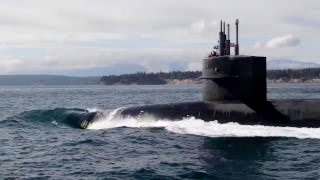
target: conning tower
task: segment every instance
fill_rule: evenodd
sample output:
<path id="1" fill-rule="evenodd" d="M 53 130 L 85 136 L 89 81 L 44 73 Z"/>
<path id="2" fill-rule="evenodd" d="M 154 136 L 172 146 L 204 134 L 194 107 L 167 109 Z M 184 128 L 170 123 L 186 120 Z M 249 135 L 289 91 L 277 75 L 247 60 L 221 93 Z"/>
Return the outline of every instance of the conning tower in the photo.
<path id="1" fill-rule="evenodd" d="M 252 56 L 239 55 L 238 29 L 239 21 L 237 18 L 235 25 L 236 25 L 236 43 L 230 43 L 230 27 L 228 23 L 227 28 L 228 33 L 226 36 L 225 26 L 225 22 L 220 22 L 219 45 L 214 47 L 220 51 L 217 53 L 212 53 L 207 57 L 203 59 L 203 67 L 201 79 L 204 79 L 203 90 L 203 101 L 223 101 L 228 100 L 233 101 L 254 102 L 258 102 L 262 103 L 266 102 L 266 57 Z M 231 55 L 230 47 L 234 47 L 234 55 Z"/>

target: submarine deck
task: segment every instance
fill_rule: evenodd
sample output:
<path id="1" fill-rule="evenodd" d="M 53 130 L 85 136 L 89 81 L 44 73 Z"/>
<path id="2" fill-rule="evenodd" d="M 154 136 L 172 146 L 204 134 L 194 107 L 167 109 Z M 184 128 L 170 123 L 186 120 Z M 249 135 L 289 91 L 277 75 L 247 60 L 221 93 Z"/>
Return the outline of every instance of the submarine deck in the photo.
<path id="1" fill-rule="evenodd" d="M 151 105 L 132 107 L 125 108 L 121 112 L 121 116 L 131 116 L 136 117 L 147 116 L 151 116 L 155 118 L 162 119 L 178 120 L 184 118 L 192 116 L 207 121 L 211 121 L 216 120 L 221 123 L 236 122 L 240 124 L 252 125 L 259 124 L 264 125 L 281 126 L 304 127 L 320 127 L 320 113 L 317 108 L 320 107 L 320 100 L 271 100 L 263 103 L 252 103 L 248 102 L 246 103 L 239 101 L 232 101 L 194 102 L 190 102 L 167 104 Z"/>

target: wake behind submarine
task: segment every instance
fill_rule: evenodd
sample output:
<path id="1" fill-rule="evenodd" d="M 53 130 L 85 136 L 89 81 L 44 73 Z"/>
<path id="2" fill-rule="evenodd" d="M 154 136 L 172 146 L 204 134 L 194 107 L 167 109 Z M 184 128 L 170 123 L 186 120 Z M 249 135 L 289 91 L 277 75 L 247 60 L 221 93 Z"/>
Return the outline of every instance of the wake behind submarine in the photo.
<path id="1" fill-rule="evenodd" d="M 212 51 L 208 56 L 203 59 L 203 67 L 201 79 L 203 79 L 203 101 L 193 102 L 186 102 L 167 104 L 161 104 L 130 107 L 119 110 L 117 115 L 121 118 L 132 117 L 152 117 L 157 119 L 180 120 L 187 117 L 193 117 L 207 121 L 216 121 L 223 123 L 235 122 L 244 125 L 288 126 L 291 127 L 311 127 L 315 128 L 320 127 L 320 100 L 267 100 L 266 75 L 266 57 L 255 56 L 239 55 L 238 28 L 239 20 L 236 20 L 236 43 L 231 43 L 230 38 L 230 27 L 228 23 L 226 35 L 225 23 L 220 22 L 219 45 L 214 47 L 218 52 Z M 86 128 L 104 114 L 100 112 L 92 112 L 79 118 L 80 123 L 79 128 Z M 234 47 L 234 55 L 231 55 L 230 47 Z"/>

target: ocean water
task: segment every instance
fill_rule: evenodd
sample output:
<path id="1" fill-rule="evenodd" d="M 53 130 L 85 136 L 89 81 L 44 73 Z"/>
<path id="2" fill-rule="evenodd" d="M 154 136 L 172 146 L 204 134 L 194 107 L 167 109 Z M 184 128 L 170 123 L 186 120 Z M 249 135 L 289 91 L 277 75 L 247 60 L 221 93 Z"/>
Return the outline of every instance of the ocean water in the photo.
<path id="1" fill-rule="evenodd" d="M 201 85 L 189 85 L 187 86 L 33 86 L 16 86 L 0 87 L 0 179 L 320 179 L 320 129 L 255 126 L 246 126 L 235 123 L 221 124 L 214 122 L 206 122 L 192 117 L 178 121 L 156 120 L 151 118 L 139 119 L 130 118 L 122 119 L 113 116 L 118 108 L 139 105 L 201 100 Z M 320 84 L 269 84 L 268 91 L 268 99 L 320 99 Z M 72 112 L 82 112 L 86 110 L 91 111 L 102 111 L 107 115 L 90 125 L 88 129 L 76 129 L 66 123 L 66 117 Z"/>

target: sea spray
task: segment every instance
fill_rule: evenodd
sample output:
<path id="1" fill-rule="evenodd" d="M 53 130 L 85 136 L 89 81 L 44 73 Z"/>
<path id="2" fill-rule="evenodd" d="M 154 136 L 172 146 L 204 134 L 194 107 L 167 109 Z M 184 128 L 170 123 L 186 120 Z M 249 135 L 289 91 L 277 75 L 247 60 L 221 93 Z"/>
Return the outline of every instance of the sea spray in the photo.
<path id="1" fill-rule="evenodd" d="M 159 120 L 155 118 L 150 116 L 132 117 L 123 117 L 119 116 L 119 114 L 123 108 L 118 108 L 118 109 L 104 113 L 104 116 L 102 116 L 93 122 L 88 126 L 88 129 L 93 129 L 97 130 L 102 129 L 106 129 L 122 127 L 139 128 L 145 128 L 162 127 L 171 132 L 182 134 L 187 134 L 211 137 L 284 137 L 307 138 L 311 138 L 320 139 L 320 128 L 306 128 L 284 127 L 265 126 L 259 125 L 241 125 L 237 123 L 231 123 L 221 124 L 216 121 L 212 121 L 208 122 L 192 117 L 190 117 L 179 120 L 171 121 L 173 120 L 161 119 Z"/>

